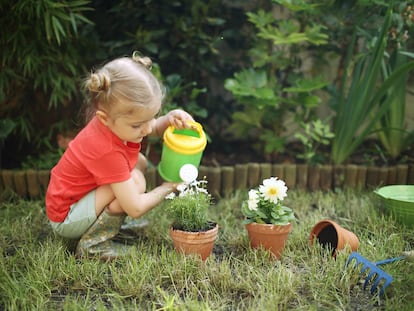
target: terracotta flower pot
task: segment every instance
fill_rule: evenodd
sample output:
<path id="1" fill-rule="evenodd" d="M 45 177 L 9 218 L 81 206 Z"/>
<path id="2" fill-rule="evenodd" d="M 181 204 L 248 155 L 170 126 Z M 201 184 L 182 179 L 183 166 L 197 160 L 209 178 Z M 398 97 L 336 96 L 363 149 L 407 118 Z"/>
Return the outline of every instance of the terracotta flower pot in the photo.
<path id="1" fill-rule="evenodd" d="M 359 241 L 357 237 L 354 233 L 343 228 L 335 222 L 330 220 L 322 220 L 315 225 L 311 231 L 309 239 L 309 243 L 312 247 L 315 238 L 324 247 L 328 247 L 332 249 L 332 255 L 335 256 L 337 251 L 345 249 L 347 245 L 351 251 L 356 251 L 359 245 Z"/>
<path id="2" fill-rule="evenodd" d="M 193 232 L 179 230 L 173 229 L 171 226 L 169 232 L 174 245 L 176 251 L 183 254 L 187 255 L 192 254 L 196 254 L 200 255 L 201 259 L 204 261 L 209 257 L 212 251 L 218 232 L 218 226 L 216 223 L 214 228 L 207 231 Z"/>
<path id="3" fill-rule="evenodd" d="M 291 230 L 292 226 L 290 223 L 287 225 L 279 225 L 265 224 L 251 223 L 246 225 L 250 242 L 252 248 L 258 248 L 262 247 L 270 252 L 276 259 L 280 259 L 282 255 L 285 245 L 285 243 Z"/>

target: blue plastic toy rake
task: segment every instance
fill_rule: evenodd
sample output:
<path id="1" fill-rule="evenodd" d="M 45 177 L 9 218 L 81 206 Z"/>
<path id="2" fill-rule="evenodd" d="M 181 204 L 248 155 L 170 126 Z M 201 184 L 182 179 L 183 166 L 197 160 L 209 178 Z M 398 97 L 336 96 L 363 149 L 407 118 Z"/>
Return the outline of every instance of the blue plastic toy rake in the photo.
<path id="1" fill-rule="evenodd" d="M 370 291 L 372 295 L 378 292 L 378 288 L 380 285 L 379 291 L 379 295 L 383 296 L 386 288 L 390 285 L 393 280 L 393 277 L 378 267 L 378 266 L 397 261 L 404 259 L 409 256 L 413 256 L 414 251 L 410 252 L 406 252 L 403 256 L 382 260 L 374 263 L 365 258 L 356 252 L 352 252 L 348 258 L 346 262 L 346 267 L 354 261 L 354 268 L 360 268 L 360 274 L 367 274 L 364 284 L 363 288 L 366 289 L 369 284 L 372 285 Z"/>

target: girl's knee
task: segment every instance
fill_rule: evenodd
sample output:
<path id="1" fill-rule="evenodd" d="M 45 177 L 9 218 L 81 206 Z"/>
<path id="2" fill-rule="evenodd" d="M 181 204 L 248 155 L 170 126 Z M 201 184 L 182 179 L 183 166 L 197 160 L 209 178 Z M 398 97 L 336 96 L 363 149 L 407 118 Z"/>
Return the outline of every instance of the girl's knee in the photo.
<path id="1" fill-rule="evenodd" d="M 141 153 L 139 153 L 138 164 L 137 162 L 136 168 L 142 172 L 145 173 L 148 167 L 148 161 L 146 157 Z"/>
<path id="2" fill-rule="evenodd" d="M 134 169 L 131 174 L 132 174 L 132 177 L 137 187 L 138 192 L 140 193 L 144 193 L 146 190 L 146 180 L 144 174 L 141 170 L 137 169 Z"/>
<path id="3" fill-rule="evenodd" d="M 105 209 L 109 215 L 126 215 L 126 213 L 122 208 L 118 202 L 119 201 L 115 200 L 111 202 Z"/>

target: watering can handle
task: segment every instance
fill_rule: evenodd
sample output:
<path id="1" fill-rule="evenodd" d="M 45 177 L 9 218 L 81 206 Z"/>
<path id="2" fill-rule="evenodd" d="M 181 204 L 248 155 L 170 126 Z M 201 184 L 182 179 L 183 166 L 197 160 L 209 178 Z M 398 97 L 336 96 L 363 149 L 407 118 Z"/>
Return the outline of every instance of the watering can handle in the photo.
<path id="1" fill-rule="evenodd" d="M 188 120 L 187 125 L 190 125 L 192 129 L 196 131 L 201 135 L 201 134 L 203 131 L 203 129 L 201 124 L 195 121 L 189 121 Z"/>

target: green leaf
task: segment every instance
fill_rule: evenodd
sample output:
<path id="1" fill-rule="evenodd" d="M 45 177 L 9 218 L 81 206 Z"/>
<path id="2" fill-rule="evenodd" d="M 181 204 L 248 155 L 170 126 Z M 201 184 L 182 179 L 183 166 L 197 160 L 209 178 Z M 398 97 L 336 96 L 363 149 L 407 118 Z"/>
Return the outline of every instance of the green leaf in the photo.
<path id="1" fill-rule="evenodd" d="M 14 129 L 16 127 L 16 123 L 13 120 L 9 119 L 0 119 L 0 144 L 7 138 Z"/>
<path id="2" fill-rule="evenodd" d="M 268 216 L 263 212 L 259 209 L 256 211 L 257 216 L 262 219 L 266 219 Z"/>
<path id="3" fill-rule="evenodd" d="M 283 91 L 292 93 L 295 92 L 310 92 L 314 91 L 319 90 L 325 87 L 329 84 L 329 82 L 324 80 L 323 77 L 319 76 L 320 77 L 316 77 L 313 79 L 296 79 L 294 82 L 293 86 L 289 87 L 283 89 Z"/>
<path id="4" fill-rule="evenodd" d="M 64 38 L 66 35 L 59 20 L 54 16 L 52 16 L 52 19 L 53 31 L 55 35 L 55 38 L 59 46 L 61 42 L 60 36 L 61 34 Z"/>

